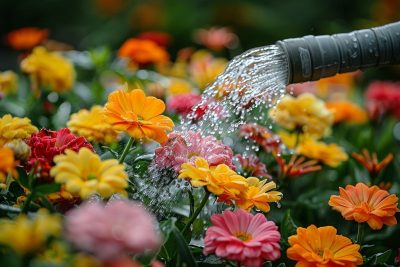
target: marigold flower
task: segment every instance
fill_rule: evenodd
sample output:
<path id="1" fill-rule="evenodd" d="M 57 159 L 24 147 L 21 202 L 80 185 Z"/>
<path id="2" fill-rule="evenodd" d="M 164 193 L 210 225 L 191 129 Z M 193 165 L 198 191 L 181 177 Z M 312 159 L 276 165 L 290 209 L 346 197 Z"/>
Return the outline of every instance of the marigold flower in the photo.
<path id="1" fill-rule="evenodd" d="M 0 188 L 4 188 L 5 186 L 7 175 L 10 174 L 15 177 L 17 176 L 17 172 L 14 167 L 19 163 L 15 161 L 13 152 L 10 148 L 4 147 L 0 147 Z"/>
<path id="2" fill-rule="evenodd" d="M 78 195 L 83 199 L 87 199 L 92 195 L 97 193 L 106 199 L 115 193 L 126 195 L 126 191 L 124 190 L 128 185 L 128 176 L 124 170 L 124 165 L 120 164 L 115 159 L 111 159 L 102 161 L 99 156 L 84 146 L 78 153 L 69 149 L 65 150 L 65 154 L 54 157 L 55 166 L 51 169 L 50 174 L 55 177 L 55 181 L 58 183 L 65 184 L 65 190 L 73 194 Z"/>
<path id="3" fill-rule="evenodd" d="M 0 220 L 0 243 L 11 247 L 18 253 L 23 255 L 26 254 L 36 252 L 42 249 L 50 236 L 54 236 L 56 237 L 60 235 L 62 230 L 60 217 L 56 215 L 51 215 L 44 208 L 38 211 L 33 219 L 29 219 L 25 214 L 21 214 L 14 220 L 4 219 Z"/>
<path id="4" fill-rule="evenodd" d="M 325 107 L 325 103 L 321 100 L 317 99 L 313 94 L 305 93 L 295 98 L 289 95 L 285 96 L 277 105 L 269 111 L 269 115 L 273 121 L 274 121 L 279 125 L 290 130 L 299 130 L 303 133 L 309 134 L 317 137 L 321 137 L 328 133 L 333 122 L 333 114 Z"/>
<path id="5" fill-rule="evenodd" d="M 201 50 L 196 52 L 192 55 L 191 60 L 189 67 L 189 70 L 191 78 L 194 82 L 200 89 L 204 89 L 214 81 L 217 76 L 221 74 L 224 70 L 227 64 L 226 59 L 220 58 L 215 58 L 208 52 L 204 50 Z"/>
<path id="6" fill-rule="evenodd" d="M 359 223 L 367 222 L 370 227 L 375 230 L 381 229 L 384 223 L 385 224 L 390 226 L 398 224 L 395 217 L 396 212 L 400 211 L 397 207 L 398 203 L 398 197 L 394 194 L 389 195 L 389 194 L 386 190 L 382 190 L 376 186 L 369 187 L 361 182 L 355 185 L 357 186 L 347 185 L 345 189 L 340 187 L 340 196 L 335 195 L 330 197 L 329 204 L 334 209 L 340 212 L 346 220 L 354 220 Z"/>
<path id="7" fill-rule="evenodd" d="M 215 51 L 219 51 L 225 48 L 231 48 L 238 44 L 238 38 L 229 28 L 225 27 L 212 27 L 209 29 L 200 29 L 195 32 L 195 39 L 198 43 L 203 45 L 208 48 Z"/>
<path id="8" fill-rule="evenodd" d="M 313 160 L 305 161 L 307 160 L 303 157 L 296 155 L 292 155 L 288 163 L 281 155 L 279 156 L 275 156 L 275 158 L 279 166 L 280 170 L 280 177 L 283 178 L 289 177 L 292 178 L 298 176 L 299 176 L 312 172 L 316 171 L 321 170 L 321 166 L 319 165 L 317 160 Z"/>
<path id="9" fill-rule="evenodd" d="M 121 58 L 125 58 L 129 59 L 131 64 L 135 64 L 142 65 L 152 64 L 167 63 L 169 59 L 169 56 L 165 49 L 154 42 L 149 40 L 145 40 L 134 38 L 130 38 L 124 42 L 118 52 L 118 56 Z"/>
<path id="10" fill-rule="evenodd" d="M 247 189 L 248 184 L 245 178 L 239 175 L 224 164 L 220 164 L 214 167 L 210 167 L 206 159 L 197 156 L 193 166 L 191 163 L 183 163 L 178 178 L 184 178 L 189 180 L 193 187 L 197 187 L 206 186 L 208 190 L 215 195 L 219 196 L 219 200 L 229 203 L 237 199 L 239 194 Z"/>
<path id="11" fill-rule="evenodd" d="M 387 113 L 394 115 L 396 118 L 400 118 L 400 108 L 398 103 L 400 103 L 400 83 L 385 82 L 381 81 L 377 81 L 370 84 L 365 94 L 366 102 L 366 106 L 369 114 L 372 119 L 376 119 L 383 115 Z"/>
<path id="12" fill-rule="evenodd" d="M 160 143 L 164 144 L 168 139 L 166 131 L 171 131 L 174 126 L 173 121 L 168 117 L 161 115 L 165 109 L 165 105 L 163 101 L 154 97 L 148 96 L 140 89 L 136 89 L 129 92 L 126 92 L 122 90 L 115 91 L 109 95 L 105 108 L 105 113 L 107 120 L 116 130 L 125 131 L 132 137 L 138 139 L 148 138 Z"/>
<path id="13" fill-rule="evenodd" d="M 192 112 L 194 107 L 198 104 L 199 104 L 202 98 L 200 94 L 194 93 L 189 93 L 187 94 L 182 94 L 170 97 L 167 103 L 167 108 L 170 112 L 174 112 L 177 113 L 182 116 L 186 116 Z"/>
<path id="14" fill-rule="evenodd" d="M 22 118 L 14 117 L 6 113 L 0 120 L 0 146 L 4 146 L 5 144 L 14 140 L 18 140 L 25 139 L 29 137 L 34 133 L 38 131 L 36 127 L 32 125 L 30 119 L 26 118 Z"/>
<path id="15" fill-rule="evenodd" d="M 244 138 L 252 140 L 266 151 L 269 152 L 278 152 L 280 147 L 281 141 L 279 137 L 275 135 L 265 128 L 255 123 L 250 123 L 252 124 L 245 124 L 241 126 L 240 125 L 239 134 Z"/>
<path id="16" fill-rule="evenodd" d="M 183 134 L 176 132 L 170 133 L 168 136 L 168 142 L 155 150 L 154 164 L 160 169 L 167 168 L 172 168 L 177 172 L 179 172 L 182 164 L 188 162 L 193 163 L 197 157 L 202 157 L 206 159 L 210 166 L 216 166 L 220 164 L 226 164 L 229 168 L 234 169 L 234 165 L 232 161 L 233 154 L 232 149 L 224 144 L 213 136 L 202 137 L 200 132 L 189 131 Z"/>
<path id="17" fill-rule="evenodd" d="M 264 180 L 260 180 L 255 177 L 250 177 L 246 179 L 248 185 L 248 189 L 240 194 L 239 198 L 236 202 L 237 206 L 248 211 L 254 207 L 254 206 L 258 209 L 264 212 L 269 212 L 270 208 L 269 202 L 278 202 L 282 197 L 282 193 L 274 190 L 276 186 L 275 182 L 271 181 Z"/>
<path id="18" fill-rule="evenodd" d="M 360 245 L 352 243 L 350 239 L 341 235 L 337 235 L 337 229 L 331 226 L 319 227 L 318 229 L 315 225 L 311 225 L 306 228 L 298 227 L 297 230 L 297 234 L 290 236 L 288 240 L 290 245 L 287 251 L 288 258 L 297 262 L 296 266 L 307 266 L 311 267 L 326 266 L 338 267 L 341 266 L 346 266 L 350 267 L 360 265 L 363 263 L 363 258 L 359 251 L 360 249 Z"/>
<path id="19" fill-rule="evenodd" d="M 389 153 L 381 162 L 378 162 L 377 154 L 375 153 L 370 154 L 368 150 L 364 149 L 363 149 L 361 154 L 360 154 L 353 152 L 352 154 L 353 158 L 357 160 L 360 164 L 362 164 L 365 168 L 370 174 L 371 177 L 373 177 L 386 167 L 393 159 L 393 154 Z"/>
<path id="20" fill-rule="evenodd" d="M 67 148 L 77 152 L 83 147 L 93 150 L 92 144 L 91 146 L 84 137 L 78 137 L 71 133 L 69 129 L 63 127 L 61 130 L 55 131 L 45 129 L 41 129 L 38 133 L 32 135 L 26 142 L 29 146 L 31 150 L 31 153 L 25 166 L 26 170 L 29 171 L 33 168 L 37 168 L 35 171 L 39 173 L 40 179 L 42 181 L 53 181 L 53 179 L 50 175 L 50 170 L 54 164 L 53 160 L 55 156 L 63 153 Z"/>
<path id="21" fill-rule="evenodd" d="M 22 71 L 31 75 L 34 88 L 41 86 L 48 87 L 57 92 L 66 92 L 72 88 L 75 78 L 75 73 L 73 65 L 69 60 L 63 57 L 58 52 L 49 52 L 43 47 L 38 47 L 33 50 L 33 52 L 21 62 L 21 67 Z"/>
<path id="22" fill-rule="evenodd" d="M 67 127 L 73 132 L 81 136 L 85 137 L 88 141 L 106 144 L 109 144 L 116 141 L 119 133 L 113 129 L 111 124 L 107 122 L 104 112 L 104 108 L 100 106 L 94 106 L 89 110 L 83 109 L 76 113 L 72 114 L 70 119 L 67 124 Z"/>
<path id="23" fill-rule="evenodd" d="M 12 71 L 3 71 L 5 72 L 0 72 L 0 93 L 6 95 L 13 93 L 15 93 L 17 90 L 18 77 L 16 73 Z"/>
<path id="24" fill-rule="evenodd" d="M 333 112 L 334 116 L 334 121 L 335 123 L 346 122 L 350 123 L 359 124 L 366 122 L 368 118 L 366 111 L 359 106 L 354 103 L 346 101 L 331 101 L 333 102 L 328 102 L 326 103 L 326 107 Z"/>
<path id="25" fill-rule="evenodd" d="M 169 83 L 167 88 L 167 92 L 169 96 L 184 95 L 190 95 L 188 94 L 192 92 L 192 85 L 188 82 L 186 80 L 175 78 L 171 78 L 170 80 L 169 78 Z"/>
<path id="26" fill-rule="evenodd" d="M 76 247 L 83 251 L 92 253 L 98 258 L 102 260 L 114 260 L 122 257 L 129 253 L 136 255 L 151 251 L 155 251 L 161 246 L 161 239 L 156 229 L 157 223 L 156 219 L 141 206 L 135 202 L 123 200 L 115 200 L 109 202 L 106 206 L 95 202 L 88 202 L 67 213 L 65 222 L 66 236 Z"/>
<path id="27" fill-rule="evenodd" d="M 250 155 L 245 157 L 242 155 L 238 154 L 234 157 L 240 162 L 241 168 L 245 176 L 253 176 L 261 178 L 266 178 L 270 179 L 271 177 L 268 173 L 265 164 L 261 162 L 261 161 L 258 157 L 254 155 Z"/>
<path id="28" fill-rule="evenodd" d="M 215 254 L 219 257 L 240 262 L 241 266 L 254 267 L 261 266 L 264 260 L 272 261 L 279 259 L 281 255 L 279 242 L 281 237 L 277 227 L 274 222 L 268 220 L 260 213 L 254 215 L 240 209 L 235 211 L 226 210 L 221 214 L 214 214 L 211 218 L 212 226 L 207 229 L 205 236 L 203 253 L 206 255 Z"/>
<path id="29" fill-rule="evenodd" d="M 311 139 L 309 139 L 299 144 L 297 151 L 301 154 L 309 158 L 317 160 L 331 167 L 336 167 L 340 165 L 343 161 L 347 161 L 348 156 L 341 147 L 337 145 L 332 143 L 330 144 L 326 144 L 322 142 L 318 142 Z"/>
<path id="30" fill-rule="evenodd" d="M 24 27 L 26 28 L 21 28 L 8 33 L 6 39 L 9 46 L 16 50 L 29 50 L 40 44 L 45 40 L 47 39 L 49 33 L 47 29 L 43 29 L 32 27 Z"/>

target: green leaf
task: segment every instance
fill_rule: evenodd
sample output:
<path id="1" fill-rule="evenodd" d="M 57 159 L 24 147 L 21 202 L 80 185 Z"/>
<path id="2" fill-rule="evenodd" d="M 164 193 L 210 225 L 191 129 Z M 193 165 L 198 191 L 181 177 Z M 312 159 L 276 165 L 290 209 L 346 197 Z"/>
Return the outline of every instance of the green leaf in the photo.
<path id="1" fill-rule="evenodd" d="M 391 255 L 392 251 L 390 249 L 380 253 L 377 253 L 371 256 L 366 259 L 365 264 L 372 265 L 370 266 L 375 266 L 379 264 L 382 264 L 387 263 Z"/>
<path id="2" fill-rule="evenodd" d="M 160 223 L 160 229 L 163 234 L 164 238 L 164 245 L 168 240 L 169 238 L 171 233 L 175 227 L 176 221 L 178 220 L 174 217 L 172 217 Z"/>
<path id="3" fill-rule="evenodd" d="M 39 185 L 34 188 L 34 192 L 38 193 L 38 195 L 42 194 L 43 195 L 47 195 L 52 193 L 59 192 L 61 188 L 61 185 L 56 183 L 52 183 L 50 184 L 45 184 Z"/>
<path id="4" fill-rule="evenodd" d="M 281 233 L 283 241 L 285 245 L 288 245 L 287 241 L 289 236 L 296 234 L 296 231 L 297 227 L 292 218 L 290 212 L 291 214 L 291 210 L 289 209 L 286 211 L 281 224 Z"/>
<path id="5" fill-rule="evenodd" d="M 8 247 L 1 245 L 0 246 L 0 251 L 2 251 L 0 258 L 0 266 L 14 267 L 18 267 L 23 266 L 22 261 L 22 259 L 15 251 Z"/>
<path id="6" fill-rule="evenodd" d="M 102 146 L 102 148 L 108 151 L 114 159 L 118 159 L 119 157 L 119 156 L 118 152 L 107 146 Z M 102 160 L 103 158 L 104 153 L 102 156 Z"/>
<path id="7" fill-rule="evenodd" d="M 24 187 L 30 190 L 31 188 L 30 189 L 29 177 L 24 168 L 20 167 L 17 168 L 18 176 L 18 182 Z"/>
<path id="8" fill-rule="evenodd" d="M 176 244 L 178 248 L 179 257 L 180 255 L 182 262 L 187 265 L 185 266 L 195 267 L 198 265 L 197 264 L 189 248 L 189 247 L 180 231 L 179 232 L 178 228 L 174 227 L 172 231 L 172 233 L 176 241 Z"/>

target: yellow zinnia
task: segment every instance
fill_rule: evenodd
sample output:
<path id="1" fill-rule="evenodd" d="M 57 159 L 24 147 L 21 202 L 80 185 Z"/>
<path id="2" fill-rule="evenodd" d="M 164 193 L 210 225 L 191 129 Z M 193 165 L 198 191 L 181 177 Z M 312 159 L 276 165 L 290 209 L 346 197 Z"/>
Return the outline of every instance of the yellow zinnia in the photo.
<path id="1" fill-rule="evenodd" d="M 11 71 L 3 71 L 5 72 L 0 72 L 0 93 L 7 95 L 11 93 L 15 93 L 17 90 L 17 85 L 18 77 L 15 72 Z"/>
<path id="2" fill-rule="evenodd" d="M 342 162 L 347 160 L 348 156 L 343 149 L 339 146 L 335 144 L 326 144 L 322 142 L 318 142 L 311 139 L 307 139 L 298 146 L 298 153 L 299 153 L 309 158 L 318 160 L 323 163 L 329 166 L 333 167 L 337 167 Z"/>
<path id="3" fill-rule="evenodd" d="M 197 157 L 193 166 L 191 163 L 182 163 L 179 178 L 185 178 L 189 180 L 194 187 L 206 186 L 208 190 L 215 195 L 218 196 L 220 201 L 229 202 L 233 200 L 236 200 L 239 194 L 247 189 L 247 183 L 245 178 L 239 175 L 224 164 L 220 164 L 214 167 L 210 167 L 206 159 L 201 157 Z"/>
<path id="4" fill-rule="evenodd" d="M 19 139 L 25 139 L 29 137 L 34 133 L 38 131 L 36 127 L 32 125 L 30 120 L 27 118 L 23 118 L 13 117 L 8 114 L 0 118 L 0 147 L 7 143 Z"/>
<path id="5" fill-rule="evenodd" d="M 104 115 L 104 111 L 103 107 L 99 106 L 94 106 L 89 110 L 83 109 L 76 113 L 72 115 L 70 119 L 67 124 L 67 127 L 73 132 L 81 136 L 85 137 L 88 141 L 101 143 L 106 144 L 112 143 L 116 140 L 118 136 L 118 132 L 113 129 L 111 125 L 107 121 Z"/>
<path id="6" fill-rule="evenodd" d="M 305 93 L 295 98 L 289 95 L 285 96 L 274 108 L 270 110 L 269 115 L 278 125 L 290 130 L 299 130 L 304 133 L 317 137 L 321 137 L 328 133 L 333 122 L 334 118 L 332 112 L 327 109 L 323 101 L 318 99 L 313 94 Z"/>
<path id="7" fill-rule="evenodd" d="M 50 236 L 59 236 L 62 230 L 60 217 L 56 215 L 50 215 L 46 209 L 40 209 L 31 221 L 25 214 L 21 214 L 14 220 L 5 219 L 0 221 L 0 243 L 9 246 L 21 255 L 25 254 L 35 252 L 43 248 L 43 247 Z"/>
<path id="8" fill-rule="evenodd" d="M 71 150 L 66 150 L 65 154 L 56 156 L 53 161 L 57 164 L 51 169 L 50 174 L 55 177 L 55 181 L 58 183 L 65 184 L 65 190 L 71 193 L 79 195 L 83 199 L 87 199 L 92 195 L 97 193 L 106 199 L 115 193 L 126 195 L 126 191 L 124 189 L 128 184 L 128 175 L 124 170 L 124 166 L 115 159 L 111 159 L 102 161 L 98 155 L 86 148 L 81 148 L 78 153 Z"/>
<path id="9" fill-rule="evenodd" d="M 269 202 L 278 202 L 282 197 L 282 192 L 272 190 L 276 188 L 276 185 L 274 181 L 267 182 L 267 180 L 260 180 L 255 177 L 250 177 L 246 179 L 248 185 L 248 189 L 241 194 L 239 198 L 236 202 L 239 207 L 244 209 L 249 210 L 255 206 L 258 209 L 264 212 L 269 212 L 270 208 Z"/>
<path id="10" fill-rule="evenodd" d="M 75 73 L 73 65 L 69 60 L 63 57 L 57 52 L 51 52 L 47 51 L 44 47 L 36 47 L 30 55 L 21 62 L 21 69 L 25 72 L 31 75 L 32 78 L 35 85 L 48 87 L 52 90 L 59 92 L 64 92 L 69 90 L 73 85 L 75 78 Z"/>

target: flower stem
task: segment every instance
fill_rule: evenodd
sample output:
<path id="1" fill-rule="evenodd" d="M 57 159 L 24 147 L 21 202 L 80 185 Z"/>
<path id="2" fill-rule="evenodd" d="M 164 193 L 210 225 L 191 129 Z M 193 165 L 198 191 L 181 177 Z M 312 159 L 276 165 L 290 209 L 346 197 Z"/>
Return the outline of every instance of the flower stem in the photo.
<path id="1" fill-rule="evenodd" d="M 33 198 L 34 192 L 31 192 L 27 197 L 22 207 L 21 212 L 23 213 L 27 213 L 29 210 L 31 202 Z"/>
<path id="2" fill-rule="evenodd" d="M 119 163 L 123 163 L 131 148 L 133 144 L 134 140 L 131 136 L 125 147 L 122 153 L 119 158 Z"/>
<path id="3" fill-rule="evenodd" d="M 203 208 L 207 202 L 209 198 L 210 194 L 211 193 L 207 190 L 205 190 L 205 194 L 201 202 L 190 218 L 188 222 L 185 226 L 183 230 L 182 229 L 182 234 L 184 234 L 190 227 L 200 213 Z"/>
<path id="4" fill-rule="evenodd" d="M 365 231 L 364 227 L 364 223 L 358 223 L 357 238 L 356 243 L 358 243 L 361 247 L 364 237 L 364 229 Z"/>
<path id="5" fill-rule="evenodd" d="M 190 207 L 190 211 L 189 216 L 191 217 L 193 215 L 194 209 L 194 198 L 192 193 L 189 189 L 187 192 L 188 192 L 189 200 Z"/>

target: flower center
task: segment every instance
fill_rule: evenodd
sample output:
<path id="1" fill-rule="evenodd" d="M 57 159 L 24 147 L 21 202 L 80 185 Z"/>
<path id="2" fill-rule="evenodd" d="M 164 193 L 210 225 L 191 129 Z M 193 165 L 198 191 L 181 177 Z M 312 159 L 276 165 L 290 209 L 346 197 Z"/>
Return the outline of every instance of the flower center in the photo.
<path id="1" fill-rule="evenodd" d="M 188 158 L 191 159 L 193 157 L 201 156 L 200 155 L 200 153 L 198 152 L 192 152 L 188 154 Z"/>
<path id="2" fill-rule="evenodd" d="M 252 236 L 248 233 L 242 232 L 238 232 L 233 235 L 244 242 L 247 242 L 251 240 L 252 240 Z"/>
<path id="3" fill-rule="evenodd" d="M 97 179 L 97 178 L 96 174 L 92 173 L 91 173 L 87 176 L 87 180 L 93 180 Z"/>

